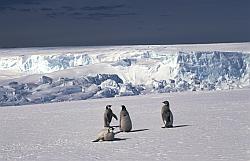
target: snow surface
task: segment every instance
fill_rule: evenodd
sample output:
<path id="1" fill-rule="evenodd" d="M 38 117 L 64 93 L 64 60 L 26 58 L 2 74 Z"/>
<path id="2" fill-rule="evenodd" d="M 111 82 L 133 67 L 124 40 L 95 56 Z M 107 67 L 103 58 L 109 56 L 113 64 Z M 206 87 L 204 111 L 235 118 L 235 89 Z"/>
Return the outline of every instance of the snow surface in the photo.
<path id="1" fill-rule="evenodd" d="M 153 45 L 131 46 L 85 47 L 37 48 L 9 49 L 0 49 L 0 106 L 9 106 L 0 108 L 0 161 L 18 161 L 33 160 L 43 161 L 52 160 L 56 161 L 81 160 L 180 160 L 194 161 L 207 160 L 243 161 L 250 160 L 250 103 L 249 99 L 250 93 L 250 43 L 236 43 L 232 44 L 206 44 L 184 45 Z M 112 110 L 118 117 L 122 104 L 126 105 L 133 123 L 133 132 L 127 133 L 120 133 L 116 135 L 117 141 L 92 143 L 97 134 L 103 127 L 103 115 L 106 104 L 112 104 Z M 170 105 L 174 116 L 174 129 L 163 129 L 160 114 L 162 103 L 166 99 L 170 101 Z M 113 120 L 112 125 L 118 125 L 119 121 Z M 39 103 L 35 105 L 25 105 L 25 104 Z M 101 99 L 87 99 L 89 98 L 103 98 Z M 229 90 L 219 91 L 225 89 Z"/>
<path id="2" fill-rule="evenodd" d="M 213 160 L 228 161 L 245 161 L 250 160 L 250 103 L 249 99 L 250 93 L 250 88 L 237 90 L 199 92 L 184 92 L 127 97 L 96 99 L 68 102 L 46 104 L 2 107 L 0 109 L 0 161 L 52 161 L 112 160 L 164 160 L 175 161 L 179 160 L 192 161 L 209 161 Z M 103 115 L 106 104 L 113 104 L 112 109 L 114 113 L 118 115 L 121 109 L 120 104 L 126 105 L 133 123 L 133 128 L 134 132 L 124 133 L 120 133 L 116 135 L 117 141 L 92 143 L 99 130 L 103 129 Z M 170 101 L 170 106 L 174 116 L 174 124 L 175 128 L 169 129 L 161 129 L 162 123 L 160 116 L 161 102 L 167 99 Z M 119 121 L 113 120 L 111 125 L 118 125 Z"/>

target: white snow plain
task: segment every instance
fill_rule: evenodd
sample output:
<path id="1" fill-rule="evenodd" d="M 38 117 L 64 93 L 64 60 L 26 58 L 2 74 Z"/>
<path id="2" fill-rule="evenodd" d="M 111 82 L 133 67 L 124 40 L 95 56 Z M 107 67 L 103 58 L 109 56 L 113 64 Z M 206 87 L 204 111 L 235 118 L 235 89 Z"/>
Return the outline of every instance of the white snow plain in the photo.
<path id="1" fill-rule="evenodd" d="M 193 161 L 245 161 L 250 160 L 250 102 L 249 98 L 250 94 L 250 88 L 236 90 L 188 92 L 180 92 L 164 94 L 154 94 L 150 95 L 96 99 L 46 104 L 2 107 L 0 109 L 0 161 L 58 161 L 109 160 L 142 160 L 146 161 L 159 160 L 180 161 L 178 160 Z M 116 135 L 117 141 L 110 141 L 93 143 L 99 130 L 103 129 L 103 115 L 106 104 L 112 104 L 112 110 L 118 117 L 122 104 L 126 105 L 133 123 L 133 128 L 134 132 L 124 133 L 120 133 Z M 174 116 L 174 124 L 175 128 L 168 129 L 160 128 L 163 124 L 160 115 L 160 109 L 164 100 L 169 100 L 171 109 Z M 118 125 L 119 121 L 113 120 L 111 125 Z"/>
<path id="2" fill-rule="evenodd" d="M 47 161 L 118 160 L 164 160 L 177 161 L 181 160 L 194 161 L 209 161 L 213 160 L 236 161 L 243 161 L 250 160 L 250 99 L 249 77 L 250 71 L 250 42 L 246 43 L 222 44 L 166 45 L 91 47 L 34 48 L 20 49 L 0 49 L 0 64 L 1 68 L 0 83 L 2 99 L 17 98 L 32 91 L 19 90 L 19 87 L 26 87 L 24 83 L 37 83 L 44 72 L 53 72 L 45 75 L 53 78 L 53 83 L 57 83 L 60 77 L 77 79 L 90 74 L 116 74 L 124 80 L 136 84 L 151 84 L 158 88 L 162 84 L 161 80 L 167 80 L 172 79 L 176 80 L 174 88 L 184 89 L 190 84 L 199 87 L 207 82 L 214 84 L 216 91 L 201 91 L 191 92 L 192 87 L 185 92 L 163 93 L 120 97 L 42 104 L 0 107 L 0 161 Z M 133 132 L 117 134 L 115 141 L 93 143 L 97 134 L 103 127 L 103 114 L 106 104 L 112 104 L 112 110 L 118 117 L 122 104 L 126 105 L 133 123 Z M 169 100 L 174 117 L 174 128 L 168 129 L 161 128 L 163 125 L 160 114 L 161 107 L 164 100 Z M 60 87 L 51 88 L 50 84 L 38 84 L 38 90 L 34 93 L 33 97 L 42 92 L 41 96 L 46 96 Z M 202 76 L 199 80 L 203 83 L 196 84 L 194 79 L 196 75 Z M 100 85 L 101 89 L 115 82 L 109 81 Z M 8 82 L 18 81 L 18 87 L 11 87 Z M 203 52 L 203 57 L 197 61 L 193 58 L 199 57 L 199 52 Z M 69 84 L 61 88 L 70 87 L 71 90 L 76 87 Z M 117 126 L 120 121 L 113 120 L 112 125 Z M 74 94 L 65 94 L 73 99 Z M 202 78 L 208 71 L 208 77 Z M 230 85 L 236 85 L 232 91 Z M 84 90 L 75 94 L 84 94 Z M 230 90 L 218 91 L 221 89 L 228 89 Z M 179 57 L 183 59 L 170 59 Z M 179 78 L 186 81 L 182 83 Z"/>

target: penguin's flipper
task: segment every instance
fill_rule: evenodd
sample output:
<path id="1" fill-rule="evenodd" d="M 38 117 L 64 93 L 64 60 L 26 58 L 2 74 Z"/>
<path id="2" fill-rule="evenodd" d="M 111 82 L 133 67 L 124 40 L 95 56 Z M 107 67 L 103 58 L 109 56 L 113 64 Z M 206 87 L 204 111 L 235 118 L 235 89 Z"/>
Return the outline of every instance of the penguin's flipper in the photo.
<path id="1" fill-rule="evenodd" d="M 98 139 L 91 141 L 93 142 L 97 142 L 101 139 L 98 138 Z"/>
<path id="2" fill-rule="evenodd" d="M 112 112 L 112 116 L 117 120 L 118 120 L 117 116 L 113 113 Z"/>

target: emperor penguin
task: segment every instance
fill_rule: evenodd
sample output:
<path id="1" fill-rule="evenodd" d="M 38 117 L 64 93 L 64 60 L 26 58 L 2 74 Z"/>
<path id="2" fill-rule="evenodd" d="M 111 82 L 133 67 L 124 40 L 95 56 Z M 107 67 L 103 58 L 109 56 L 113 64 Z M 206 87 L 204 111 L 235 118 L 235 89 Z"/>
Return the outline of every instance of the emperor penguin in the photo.
<path id="1" fill-rule="evenodd" d="M 127 132 L 131 131 L 132 127 L 132 122 L 129 115 L 128 111 L 127 111 L 125 106 L 124 105 L 120 106 L 122 107 L 122 109 L 120 113 L 120 131 L 123 132 Z"/>
<path id="2" fill-rule="evenodd" d="M 101 140 L 102 141 L 114 141 L 114 137 L 115 133 L 113 132 L 113 128 L 111 127 L 106 127 L 102 129 L 97 135 L 97 139 L 92 141 L 93 142 L 97 142 Z"/>
<path id="3" fill-rule="evenodd" d="M 165 101 L 161 102 L 165 105 L 162 106 L 161 113 L 161 114 L 164 125 L 165 128 L 169 128 L 173 127 L 173 115 L 171 111 L 169 106 L 169 102 L 167 101 Z"/>
<path id="4" fill-rule="evenodd" d="M 118 120 L 117 116 L 112 112 L 111 107 L 113 105 L 107 105 L 104 113 L 104 127 L 110 127 L 110 124 L 113 116 L 116 120 Z"/>

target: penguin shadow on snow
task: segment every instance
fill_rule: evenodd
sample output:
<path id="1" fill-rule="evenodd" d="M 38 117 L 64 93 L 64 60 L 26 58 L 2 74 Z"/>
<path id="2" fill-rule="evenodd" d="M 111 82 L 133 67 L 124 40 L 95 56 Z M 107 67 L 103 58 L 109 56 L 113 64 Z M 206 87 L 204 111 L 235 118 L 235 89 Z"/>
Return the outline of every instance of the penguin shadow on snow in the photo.
<path id="1" fill-rule="evenodd" d="M 178 128 L 182 127 L 193 126 L 191 125 L 183 124 L 185 125 L 178 125 L 170 127 L 160 127 L 163 128 Z"/>
<path id="2" fill-rule="evenodd" d="M 126 140 L 131 138 L 114 138 L 114 140 L 112 141 L 116 142 L 117 141 L 121 141 Z"/>
<path id="3" fill-rule="evenodd" d="M 147 128 L 143 129 L 140 129 L 132 130 L 125 133 L 134 132 L 138 132 L 150 130 Z M 114 125 L 116 126 L 111 126 L 109 127 L 115 128 L 119 128 L 121 126 L 117 125 Z M 123 131 L 119 131 L 117 132 L 115 133 L 117 134 L 121 132 L 125 132 Z"/>
<path id="4" fill-rule="evenodd" d="M 138 129 L 136 130 L 132 130 L 128 132 L 124 132 L 127 133 L 132 133 L 137 132 L 146 131 L 150 129 Z M 114 140 L 111 140 L 115 142 L 116 141 L 121 141 L 126 140 L 131 138 L 114 138 Z M 122 132 L 125 133 L 122 131 L 117 131 L 119 132 L 115 132 L 115 134 L 122 133 Z M 118 127 L 119 127 L 119 126 L 118 125 Z"/>
<path id="5" fill-rule="evenodd" d="M 118 128 L 119 126 L 120 125 L 116 125 L 112 126 L 108 126 L 114 128 Z"/>
<path id="6" fill-rule="evenodd" d="M 131 138 L 114 138 L 113 140 L 109 140 L 101 141 L 97 141 L 95 140 L 91 142 L 112 142 L 123 141 Z"/>
<path id="7" fill-rule="evenodd" d="M 150 129 L 138 129 L 136 130 L 132 130 L 127 133 L 130 133 L 137 132 L 146 131 Z"/>

